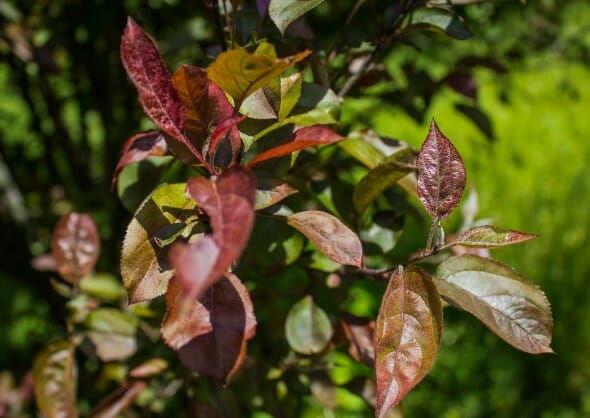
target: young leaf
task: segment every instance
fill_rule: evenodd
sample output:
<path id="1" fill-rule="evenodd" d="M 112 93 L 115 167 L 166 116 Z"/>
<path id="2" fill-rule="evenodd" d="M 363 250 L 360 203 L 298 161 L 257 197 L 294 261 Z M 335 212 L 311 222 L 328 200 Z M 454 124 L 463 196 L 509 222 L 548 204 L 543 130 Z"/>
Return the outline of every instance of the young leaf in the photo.
<path id="1" fill-rule="evenodd" d="M 551 340 L 552 320 L 549 303 L 540 288 L 521 276 L 508 266 L 497 261 L 470 255 L 463 255 L 449 258 L 439 265 L 436 273 L 437 285 L 442 295 L 451 302 L 474 315 L 500 337 L 519 350 L 534 354 L 553 352 L 550 346 Z"/>
<path id="2" fill-rule="evenodd" d="M 255 210 L 263 209 L 275 205 L 287 197 L 298 192 L 298 190 L 294 188 L 287 183 L 270 177 L 257 178 L 257 184 L 255 206 Z"/>
<path id="3" fill-rule="evenodd" d="M 76 366 L 74 356 L 74 346 L 70 341 L 62 340 L 53 343 L 45 347 L 36 357 L 33 364 L 33 376 L 35 396 L 38 407 L 47 418 L 74 418 L 78 417 L 76 405 Z"/>
<path id="4" fill-rule="evenodd" d="M 138 134 L 128 139 L 124 145 L 121 152 L 121 156 L 112 177 L 112 187 L 114 187 L 118 176 L 121 170 L 127 165 L 134 162 L 138 162 L 152 156 L 161 156 L 167 153 L 168 147 L 164 136 L 161 132 L 155 131 L 150 131 Z"/>
<path id="5" fill-rule="evenodd" d="M 363 260 L 363 251 L 361 242 L 358 236 L 337 218 L 325 212 L 313 210 L 295 213 L 286 217 L 287 223 L 301 232 L 311 241 L 315 244 L 322 253 L 335 262 L 346 265 L 361 267 Z"/>
<path id="6" fill-rule="evenodd" d="M 271 148 L 259 154 L 246 164 L 249 166 L 254 166 L 268 160 L 282 157 L 302 149 L 319 145 L 330 144 L 338 141 L 343 138 L 331 129 L 325 126 L 318 125 L 305 127 L 298 130 L 293 133 L 284 144 Z"/>
<path id="7" fill-rule="evenodd" d="M 195 202 L 185 196 L 185 183 L 159 186 L 142 204 L 135 214 L 128 227 L 124 238 L 121 259 L 121 275 L 131 303 L 149 300 L 165 293 L 168 282 L 174 273 L 169 264 L 166 255 L 168 250 L 159 246 L 156 241 L 157 233 L 165 227 L 178 222 L 183 222 L 188 218 L 196 214 L 196 207 Z"/>
<path id="8" fill-rule="evenodd" d="M 285 334 L 290 347 L 295 351 L 302 354 L 313 354 L 321 352 L 327 345 L 332 337 L 333 331 L 328 315 L 318 306 L 314 302 L 312 297 L 308 295 L 295 304 L 288 313 L 285 324 Z"/>
<path id="9" fill-rule="evenodd" d="M 226 276 L 207 289 L 199 301 L 193 301 L 185 317 L 179 313 L 182 304 L 177 302 L 183 299 L 181 288 L 172 280 L 167 296 L 168 313 L 162 326 L 162 330 L 166 343 L 176 350 L 182 362 L 191 370 L 201 375 L 210 377 L 223 384 L 241 367 L 246 351 L 246 343 L 256 333 L 256 321 L 251 300 L 247 289 L 235 275 L 227 273 Z"/>
<path id="10" fill-rule="evenodd" d="M 466 178 L 465 168 L 459 153 L 450 141 L 443 134 L 433 120 L 427 137 L 419 153 L 416 163 L 418 174 L 418 180 L 417 187 L 420 200 L 432 218 L 436 220 L 445 219 L 457 206 L 460 201 L 465 186 Z"/>
<path id="11" fill-rule="evenodd" d="M 472 228 L 460 234 L 453 240 L 447 243 L 444 247 L 448 247 L 454 245 L 460 245 L 469 247 L 484 248 L 491 248 L 507 246 L 520 243 L 525 242 L 538 237 L 537 235 L 525 233 L 518 231 L 500 228 L 495 226 L 486 225 Z"/>
<path id="12" fill-rule="evenodd" d="M 396 183 L 410 172 L 415 169 L 411 164 L 415 157 L 415 152 L 408 147 L 387 158 L 366 174 L 355 187 L 353 195 L 353 202 L 356 209 L 360 214 L 364 213 L 371 203 L 389 187 Z"/>
<path id="13" fill-rule="evenodd" d="M 270 0 L 268 11 L 270 18 L 276 25 L 281 33 L 284 34 L 286 29 L 289 25 L 291 23 L 323 2 L 323 0 L 308 0 L 304 1 L 298 0 Z"/>
<path id="14" fill-rule="evenodd" d="M 368 319 L 359 317 L 349 314 L 345 314 L 341 319 L 341 323 L 346 337 L 350 343 L 348 351 L 352 358 L 369 366 L 370 367 L 374 367 L 375 359 L 375 350 L 373 340 L 375 322 Z"/>
<path id="15" fill-rule="evenodd" d="M 438 31 L 444 33 L 453 39 L 464 40 L 474 36 L 466 26 L 460 17 L 448 9 L 433 7 L 422 7 L 413 11 L 408 22 L 408 26 L 406 30 L 420 29 L 421 28 Z"/>
<path id="16" fill-rule="evenodd" d="M 137 328 L 137 319 L 115 308 L 99 308 L 90 312 L 84 322 L 87 329 L 87 334 L 95 349 L 97 357 L 104 361 L 108 361 L 121 360 L 129 357 L 135 353 L 137 346 L 135 336 Z"/>
<path id="17" fill-rule="evenodd" d="M 91 216 L 87 214 L 71 213 L 61 217 L 54 229 L 52 237 L 52 254 L 55 260 L 58 272 L 63 279 L 77 286 L 80 279 L 89 274 L 94 267 L 100 251 L 100 241 L 95 223 Z"/>
<path id="18" fill-rule="evenodd" d="M 207 72 L 208 77 L 212 81 L 224 91 L 234 98 L 237 109 L 245 98 L 267 84 L 282 73 L 309 55 L 311 51 L 304 51 L 295 55 L 281 59 L 277 59 L 267 55 L 252 54 L 241 48 L 227 51 L 220 54 L 212 64 L 208 67 Z"/>
<path id="19" fill-rule="evenodd" d="M 116 418 L 130 406 L 138 395 L 144 390 L 148 383 L 138 380 L 126 382 L 120 387 L 103 400 L 90 412 L 89 417 L 92 418 Z"/>
<path id="20" fill-rule="evenodd" d="M 400 266 L 393 274 L 383 297 L 375 327 L 374 342 L 376 354 L 377 401 L 376 417 L 381 418 L 386 417 L 389 411 L 398 404 L 403 397 L 425 377 L 432 367 L 439 351 L 442 333 L 442 305 L 437 289 L 428 273 L 419 267 L 413 266 L 404 271 Z"/>

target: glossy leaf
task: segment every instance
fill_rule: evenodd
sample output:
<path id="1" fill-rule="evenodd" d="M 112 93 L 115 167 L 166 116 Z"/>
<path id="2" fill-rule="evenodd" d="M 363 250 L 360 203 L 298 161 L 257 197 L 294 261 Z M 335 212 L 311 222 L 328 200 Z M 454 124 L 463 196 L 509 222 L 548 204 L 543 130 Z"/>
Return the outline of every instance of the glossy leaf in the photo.
<path id="1" fill-rule="evenodd" d="M 453 304 L 471 313 L 507 342 L 518 349 L 533 354 L 553 352 L 550 346 L 551 342 L 552 319 L 549 302 L 540 288 L 515 272 L 511 267 L 496 261 L 471 255 L 450 257 L 438 267 L 436 274 L 437 284 L 442 295 Z"/>
<path id="2" fill-rule="evenodd" d="M 115 308 L 101 308 L 93 310 L 89 313 L 84 323 L 87 329 L 87 334 L 95 349 L 96 355 L 103 361 L 121 360 L 129 357 L 135 353 L 137 346 L 135 336 L 138 324 L 137 319 Z"/>
<path id="3" fill-rule="evenodd" d="M 208 88 L 209 82 L 206 71 L 204 69 L 188 65 L 182 65 L 176 72 L 172 78 L 173 84 L 181 100 L 185 107 L 185 112 L 186 124 L 184 130 L 185 134 L 197 149 L 201 151 L 207 135 L 208 125 Z"/>
<path id="4" fill-rule="evenodd" d="M 501 228 L 494 226 L 486 225 L 472 228 L 459 234 L 455 239 L 445 245 L 445 247 L 453 245 L 460 245 L 469 247 L 486 248 L 491 248 L 507 246 L 520 243 L 525 242 L 538 237 L 537 235 L 525 233 L 518 231 Z"/>
<path id="5" fill-rule="evenodd" d="M 389 411 L 398 404 L 403 397 L 425 377 L 432 367 L 440 349 L 442 330 L 442 304 L 437 289 L 428 273 L 419 267 L 413 266 L 405 270 L 400 267 L 394 272 L 387 287 L 375 325 L 374 340 L 376 355 L 377 397 L 376 418 L 386 417 Z"/>
<path id="6" fill-rule="evenodd" d="M 235 100 L 237 106 L 248 96 L 266 85 L 272 80 L 310 54 L 310 51 L 304 51 L 295 55 L 281 59 L 277 59 L 267 55 L 256 54 L 252 54 L 241 48 L 227 51 L 220 54 L 212 64 L 208 67 L 207 72 L 208 77 L 212 81 Z"/>
<path id="7" fill-rule="evenodd" d="M 333 329 L 328 316 L 313 300 L 312 296 L 308 295 L 299 301 L 292 307 L 287 316 L 285 324 L 285 335 L 290 347 L 295 351 L 302 354 L 313 354 L 321 352 L 327 345 L 332 337 Z"/>
<path id="8" fill-rule="evenodd" d="M 355 187 L 353 197 L 353 202 L 356 209 L 360 214 L 364 213 L 371 203 L 388 188 L 397 182 L 406 175 L 414 170 L 412 163 L 415 157 L 414 151 L 409 148 L 407 148 L 387 158 L 365 175 Z"/>
<path id="9" fill-rule="evenodd" d="M 177 351 L 182 362 L 191 370 L 203 376 L 208 376 L 222 383 L 226 382 L 240 367 L 246 351 L 246 342 L 254 336 L 256 329 L 256 321 L 251 300 L 247 289 L 235 275 L 229 273 L 206 290 L 201 299 L 192 302 L 191 308 L 182 314 L 182 302 L 183 297 L 181 287 L 172 281 L 166 297 L 168 312 L 162 326 L 162 333 L 167 344 Z"/>
<path id="10" fill-rule="evenodd" d="M 281 33 L 284 34 L 290 23 L 291 23 L 323 2 L 323 0 L 308 0 L 304 1 L 298 0 L 270 0 L 268 11 L 270 18 L 276 25 Z"/>
<path id="11" fill-rule="evenodd" d="M 458 152 L 451 142 L 444 135 L 433 120 L 427 137 L 419 153 L 416 163 L 418 174 L 418 180 L 417 187 L 420 200 L 430 215 L 435 220 L 445 219 L 458 205 L 462 196 L 466 180 L 465 166 Z"/>
<path id="12" fill-rule="evenodd" d="M 349 342 L 349 349 L 348 351 L 352 358 L 369 366 L 370 367 L 374 367 L 375 357 L 375 350 L 373 342 L 373 338 L 375 322 L 368 319 L 359 317 L 350 314 L 346 314 L 342 317 L 341 322 L 345 335 Z"/>
<path id="13" fill-rule="evenodd" d="M 138 134 L 128 139 L 122 149 L 120 159 L 116 167 L 112 177 L 112 187 L 114 187 L 119 174 L 124 167 L 129 164 L 134 162 L 138 162 L 152 156 L 161 156 L 167 153 L 168 147 L 164 136 L 161 132 L 155 131 L 150 131 Z"/>
<path id="14" fill-rule="evenodd" d="M 408 22 L 408 30 L 421 28 L 438 31 L 444 33 L 453 39 L 464 40 L 474 36 L 460 17 L 448 9 L 433 7 L 422 7 L 413 11 Z"/>
<path id="15" fill-rule="evenodd" d="M 287 223 L 298 230 L 306 236 L 309 240 L 315 244 L 322 253 L 335 262 L 346 265 L 352 265 L 357 267 L 361 267 L 363 260 L 363 253 L 361 241 L 358 236 L 338 219 L 334 216 L 322 211 L 313 210 L 295 213 L 286 217 Z"/>
<path id="16" fill-rule="evenodd" d="M 167 249 L 159 246 L 155 239 L 157 233 L 165 227 L 178 222 L 183 222 L 190 217 L 196 215 L 196 206 L 194 201 L 186 197 L 184 183 L 159 186 L 142 204 L 129 224 L 123 243 L 121 259 L 121 272 L 124 285 L 129 295 L 130 303 L 136 303 L 141 301 L 150 300 L 166 292 L 168 281 L 174 273 L 167 260 Z"/>
<path id="17" fill-rule="evenodd" d="M 298 192 L 298 191 L 287 183 L 280 180 L 268 177 L 257 178 L 257 184 L 255 206 L 255 210 L 265 209 L 266 208 L 274 205 L 280 202 L 287 197 Z"/>
<path id="18" fill-rule="evenodd" d="M 252 160 L 248 162 L 247 166 L 254 166 L 268 160 L 282 157 L 290 154 L 296 151 L 315 146 L 329 144 L 339 141 L 342 137 L 331 129 L 325 126 L 319 125 L 313 125 L 315 126 L 305 127 L 298 130 L 293 133 L 284 144 L 271 148 L 255 156 Z"/>
<path id="19" fill-rule="evenodd" d="M 74 418 L 78 416 L 76 405 L 76 382 L 77 374 L 74 356 L 74 346 L 70 341 L 62 340 L 53 343 L 45 347 L 36 357 L 33 364 L 33 376 L 35 396 L 38 407 L 47 418 Z"/>
<path id="20" fill-rule="evenodd" d="M 120 388 L 115 391 L 102 401 L 90 412 L 89 417 L 92 418 L 116 418 L 121 415 L 122 412 L 129 408 L 135 399 L 146 387 L 147 382 L 136 380 L 134 381 L 124 383 Z"/>
<path id="21" fill-rule="evenodd" d="M 58 272 L 63 279 L 73 284 L 77 285 L 80 279 L 87 275 L 93 270 L 99 254 L 100 248 L 100 241 L 95 222 L 89 214 L 70 213 L 61 217 L 54 229 L 52 237 L 52 254 L 55 260 Z"/>

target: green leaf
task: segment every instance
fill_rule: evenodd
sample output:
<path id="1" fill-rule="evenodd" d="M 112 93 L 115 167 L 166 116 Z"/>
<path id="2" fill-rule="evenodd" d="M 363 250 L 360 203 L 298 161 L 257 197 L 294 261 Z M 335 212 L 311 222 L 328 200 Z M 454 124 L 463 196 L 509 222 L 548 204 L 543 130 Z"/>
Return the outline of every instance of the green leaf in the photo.
<path id="1" fill-rule="evenodd" d="M 97 298 L 98 299 L 109 302 L 115 302 L 120 300 L 125 296 L 126 292 L 119 279 L 110 274 L 102 273 L 96 274 L 84 277 L 80 282 L 80 290 L 86 294 Z"/>
<path id="2" fill-rule="evenodd" d="M 69 340 L 62 340 L 46 346 L 36 357 L 33 364 L 33 376 L 35 396 L 38 407 L 47 418 L 74 418 L 78 416 L 76 406 L 76 366 L 74 356 L 74 346 Z"/>
<path id="3" fill-rule="evenodd" d="M 484 248 L 491 248 L 507 246 L 524 242 L 538 237 L 537 235 L 525 233 L 518 231 L 501 228 L 494 226 L 486 225 L 472 228 L 460 234 L 453 240 L 444 245 L 445 248 L 455 245 L 461 245 L 469 247 Z"/>
<path id="4" fill-rule="evenodd" d="M 370 169 L 375 168 L 386 156 L 378 149 L 368 142 L 363 139 L 362 136 L 358 135 L 353 136 L 351 135 L 339 143 L 339 146 L 344 149 L 347 153 Z"/>
<path id="5" fill-rule="evenodd" d="M 141 301 L 150 300 L 162 294 L 166 291 L 167 284 L 173 273 L 166 256 L 166 249 L 157 245 L 155 238 L 157 233 L 165 227 L 178 222 L 183 222 L 196 213 L 196 205 L 194 201 L 187 198 L 185 194 L 186 185 L 182 183 L 159 186 L 141 205 L 128 226 L 123 245 L 121 259 L 121 272 L 125 288 L 129 295 L 130 303 L 136 303 Z"/>
<path id="6" fill-rule="evenodd" d="M 289 25 L 291 23 L 323 2 L 323 0 L 270 0 L 268 11 L 270 18 L 276 25 L 281 33 L 284 34 L 286 29 Z"/>
<path id="7" fill-rule="evenodd" d="M 433 7 L 422 7 L 413 11 L 408 21 L 408 25 L 405 30 L 424 29 L 438 31 L 444 33 L 453 39 L 464 40 L 469 38 L 473 35 L 460 17 L 448 9 Z"/>
<path id="8" fill-rule="evenodd" d="M 321 352 L 327 345 L 332 337 L 333 331 L 328 315 L 318 306 L 314 302 L 312 297 L 308 295 L 295 304 L 289 312 L 285 324 L 285 334 L 290 347 L 295 351 L 302 354 L 313 354 Z"/>
<path id="9" fill-rule="evenodd" d="M 289 76 L 280 78 L 280 103 L 278 117 L 279 121 L 283 121 L 295 107 L 301 96 L 302 88 L 302 77 L 301 73 L 296 73 Z"/>
<path id="10" fill-rule="evenodd" d="M 330 89 L 323 86 L 311 83 L 303 83 L 301 87 L 301 92 L 299 100 L 289 116 L 283 120 L 282 125 L 290 123 L 300 126 L 307 126 L 317 124 L 333 124 L 338 122 L 342 100 Z"/>
<path id="11" fill-rule="evenodd" d="M 375 326 L 374 335 L 374 343 L 376 354 L 375 364 L 377 383 L 377 394 L 376 417 L 383 418 L 387 416 L 388 412 L 398 404 L 403 397 L 425 377 L 432 367 L 439 352 L 442 334 L 443 318 L 441 299 L 430 275 L 418 266 L 412 266 L 404 271 L 400 266 L 393 274 L 383 298 Z"/>
<path id="12" fill-rule="evenodd" d="M 138 323 L 137 319 L 115 308 L 101 308 L 90 312 L 85 321 L 85 325 L 88 330 L 87 334 L 94 346 L 98 357 L 104 361 L 122 360 L 129 357 L 135 353 L 137 346 L 135 336 Z"/>
<path id="13" fill-rule="evenodd" d="M 411 164 L 415 157 L 414 150 L 407 148 L 389 157 L 367 173 L 356 186 L 353 195 L 353 202 L 356 209 L 362 215 L 371 203 L 388 188 L 415 169 Z"/>
<path id="14" fill-rule="evenodd" d="M 469 255 L 450 257 L 439 266 L 436 273 L 437 285 L 442 295 L 453 304 L 469 312 L 475 316 L 499 336 L 517 349 L 533 354 L 553 352 L 550 346 L 551 340 L 552 320 L 549 303 L 539 287 L 521 276 L 508 266 L 497 261 Z"/>

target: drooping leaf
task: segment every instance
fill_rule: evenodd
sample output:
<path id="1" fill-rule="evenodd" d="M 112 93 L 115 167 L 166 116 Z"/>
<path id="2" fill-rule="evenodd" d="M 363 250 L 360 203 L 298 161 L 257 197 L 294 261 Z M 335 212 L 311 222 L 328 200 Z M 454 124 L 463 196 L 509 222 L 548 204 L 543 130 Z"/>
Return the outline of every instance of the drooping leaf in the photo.
<path id="1" fill-rule="evenodd" d="M 207 135 L 208 123 L 208 88 L 209 82 L 206 71 L 204 69 L 188 65 L 182 65 L 176 72 L 172 78 L 173 84 L 185 108 L 186 125 L 184 131 L 186 135 L 197 149 L 201 150 Z"/>
<path id="2" fill-rule="evenodd" d="M 375 357 L 375 350 L 373 342 L 373 338 L 375 322 L 370 320 L 370 319 L 358 317 L 350 314 L 346 314 L 341 318 L 341 322 L 345 335 L 349 342 L 349 349 L 348 351 L 352 358 L 369 366 L 370 367 L 374 367 Z"/>
<path id="3" fill-rule="evenodd" d="M 137 328 L 137 319 L 132 316 L 114 308 L 100 308 L 94 310 L 89 313 L 84 322 L 87 329 L 87 334 L 94 347 L 96 355 L 103 361 L 110 361 L 126 359 L 135 353 L 137 346 L 135 335 Z"/>
<path id="4" fill-rule="evenodd" d="M 353 202 L 356 209 L 362 215 L 372 202 L 387 189 L 409 173 L 415 169 L 411 164 L 415 157 L 414 151 L 409 148 L 407 148 L 387 158 L 374 168 L 367 173 L 355 187 L 353 198 Z"/>
<path id="5" fill-rule="evenodd" d="M 322 253 L 335 262 L 346 265 L 361 267 L 363 260 L 363 253 L 361 241 L 358 236 L 338 219 L 332 215 L 321 211 L 314 210 L 295 213 L 286 217 L 287 223 L 298 230 L 306 236 L 309 240 L 315 244 Z"/>
<path id="6" fill-rule="evenodd" d="M 36 357 L 33 364 L 33 376 L 35 396 L 38 407 L 47 418 L 74 418 L 78 417 L 76 405 L 76 382 L 77 374 L 74 356 L 74 346 L 70 341 L 62 340 L 53 343 L 45 347 Z"/>
<path id="7" fill-rule="evenodd" d="M 185 315 L 181 315 L 183 295 L 181 287 L 172 280 L 166 297 L 168 312 L 162 326 L 162 333 L 167 344 L 177 351 L 182 362 L 191 370 L 201 375 L 210 377 L 224 384 L 240 367 L 246 351 L 246 342 L 254 336 L 256 329 L 256 321 L 251 300 L 247 289 L 235 275 L 228 273 L 205 291 L 202 297 L 197 301 L 193 301 L 190 308 Z"/>
<path id="8" fill-rule="evenodd" d="M 491 248 L 507 246 L 520 243 L 525 242 L 538 237 L 537 235 L 525 233 L 518 231 L 501 228 L 494 226 L 486 225 L 472 228 L 459 234 L 455 239 L 445 245 L 445 247 L 453 245 L 461 245 L 469 247 L 484 248 Z"/>
<path id="9" fill-rule="evenodd" d="M 374 336 L 374 343 L 376 354 L 377 398 L 376 417 L 381 418 L 386 417 L 389 411 L 398 404 L 403 397 L 425 377 L 432 367 L 439 351 L 442 333 L 442 304 L 437 289 L 428 273 L 419 267 L 413 266 L 404 271 L 401 267 L 394 272 L 387 287 L 376 322 Z"/>
<path id="10" fill-rule="evenodd" d="M 256 178 L 249 169 L 239 166 L 234 166 L 227 169 L 218 177 L 214 181 L 199 177 L 192 177 L 187 183 L 187 192 L 208 215 L 213 231 L 213 235 L 207 235 L 192 244 L 175 244 L 170 257 L 178 278 L 186 294 L 188 303 L 192 300 L 200 298 L 203 292 L 221 278 L 241 254 L 248 240 L 254 220 L 254 210 L 256 187 Z"/>
<path id="11" fill-rule="evenodd" d="M 441 293 L 447 300 L 474 315 L 500 337 L 519 350 L 535 354 L 553 352 L 550 346 L 551 342 L 552 319 L 549 302 L 540 288 L 515 272 L 512 268 L 497 261 L 470 255 L 463 255 L 449 258 L 439 266 L 436 273 L 437 285 Z"/>
<path id="12" fill-rule="evenodd" d="M 268 11 L 270 17 L 276 25 L 281 33 L 284 34 L 286 29 L 289 25 L 291 23 L 323 2 L 323 0 L 308 0 L 304 1 L 298 0 L 270 0 Z"/>
<path id="13" fill-rule="evenodd" d="M 452 38 L 460 40 L 464 40 L 474 36 L 460 17 L 448 9 L 433 7 L 422 7 L 414 10 L 410 16 L 406 30 L 421 29 L 433 30 L 441 32 Z"/>
<path id="14" fill-rule="evenodd" d="M 54 229 L 52 237 L 52 254 L 55 260 L 58 272 L 62 278 L 72 284 L 77 285 L 80 279 L 87 275 L 93 270 L 99 254 L 100 248 L 100 241 L 95 223 L 92 217 L 88 214 L 71 213 L 61 217 Z"/>
<path id="15" fill-rule="evenodd" d="M 298 130 L 293 133 L 284 144 L 271 148 L 259 154 L 247 163 L 248 166 L 254 166 L 268 160 L 282 157 L 290 154 L 296 151 L 310 147 L 321 145 L 330 144 L 338 141 L 343 138 L 331 129 L 325 126 L 318 125 L 305 127 Z"/>
<path id="16" fill-rule="evenodd" d="M 224 91 L 235 99 L 236 107 L 249 95 L 268 84 L 272 80 L 310 54 L 310 51 L 304 51 L 295 55 L 281 59 L 277 59 L 267 55 L 256 54 L 252 54 L 241 48 L 227 51 L 220 54 L 212 64 L 208 67 L 207 72 L 208 77 L 212 81 Z"/>
<path id="17" fill-rule="evenodd" d="M 257 180 L 257 184 L 255 206 L 255 210 L 263 209 L 275 205 L 287 197 L 298 192 L 298 191 L 287 183 L 283 181 L 269 177 L 259 177 Z"/>
<path id="18" fill-rule="evenodd" d="M 121 152 L 121 157 L 116 167 L 112 177 L 112 187 L 114 187 L 120 172 L 126 165 L 131 163 L 141 161 L 151 156 L 161 156 L 167 153 L 168 147 L 163 134 L 157 131 L 150 131 L 138 134 L 128 139 L 124 145 Z"/>
<path id="19" fill-rule="evenodd" d="M 135 399 L 147 385 L 146 381 L 134 380 L 134 381 L 126 382 L 119 388 L 112 393 L 106 398 L 101 401 L 89 414 L 89 418 L 116 418 L 132 404 Z"/>
<path id="20" fill-rule="evenodd" d="M 313 354 L 321 352 L 327 345 L 332 337 L 333 329 L 328 316 L 325 311 L 316 305 L 311 295 L 308 295 L 296 303 L 289 312 L 285 324 L 285 335 L 290 347 L 295 351 L 302 354 Z"/>
<path id="21" fill-rule="evenodd" d="M 433 120 L 427 137 L 418 155 L 416 163 L 418 174 L 418 180 L 417 187 L 420 200 L 432 218 L 436 220 L 445 219 L 459 204 L 465 186 L 466 176 L 464 164 L 458 152 L 451 142 L 444 135 Z"/>
<path id="22" fill-rule="evenodd" d="M 185 183 L 159 186 L 142 204 L 129 224 L 123 243 L 121 258 L 121 273 L 124 285 L 129 295 L 130 304 L 152 299 L 163 294 L 166 290 L 168 282 L 174 273 L 167 259 L 167 249 L 159 246 L 156 241 L 156 234 L 165 227 L 178 222 L 182 222 L 196 214 L 196 207 L 195 202 L 185 196 Z"/>

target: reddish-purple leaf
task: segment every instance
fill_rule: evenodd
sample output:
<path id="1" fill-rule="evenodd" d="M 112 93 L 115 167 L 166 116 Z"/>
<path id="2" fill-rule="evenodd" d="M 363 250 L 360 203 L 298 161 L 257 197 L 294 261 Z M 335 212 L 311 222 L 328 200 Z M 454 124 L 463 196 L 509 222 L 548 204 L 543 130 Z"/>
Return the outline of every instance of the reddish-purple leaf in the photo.
<path id="1" fill-rule="evenodd" d="M 87 214 L 71 213 L 64 216 L 59 220 L 54 229 L 52 239 L 52 254 L 55 260 L 59 274 L 65 280 L 73 284 L 77 284 L 79 280 L 90 273 L 94 267 L 100 251 L 100 241 L 95 223 L 91 216 Z"/>
<path id="2" fill-rule="evenodd" d="M 417 186 L 419 198 L 432 218 L 438 220 L 446 218 L 457 206 L 460 201 L 465 186 L 466 178 L 465 168 L 462 159 L 454 146 L 443 134 L 433 120 L 427 137 L 421 149 L 416 162 L 418 173 L 418 181 Z"/>
<path id="3" fill-rule="evenodd" d="M 182 362 L 191 370 L 203 376 L 208 376 L 224 384 L 239 368 L 245 356 L 247 341 L 253 337 L 256 331 L 256 320 L 251 300 L 247 289 L 235 275 L 227 273 L 223 278 L 207 289 L 198 301 L 193 301 L 185 316 L 181 314 L 181 305 L 177 302 L 183 298 L 181 288 L 172 281 L 169 287 L 167 298 L 168 313 L 162 326 L 162 330 L 166 343 L 176 350 Z"/>
<path id="4" fill-rule="evenodd" d="M 114 187 L 118 176 L 121 170 L 128 164 L 141 161 L 152 156 L 160 156 L 166 154 L 168 150 L 168 147 L 164 136 L 161 132 L 155 131 L 150 131 L 138 134 L 128 139 L 124 145 L 121 152 L 121 156 L 112 177 L 112 187 Z"/>
<path id="5" fill-rule="evenodd" d="M 375 322 L 369 319 L 359 317 L 349 314 L 345 314 L 341 319 L 341 323 L 346 337 L 350 343 L 348 351 L 352 358 L 369 366 L 374 368 L 375 356 L 375 351 L 373 341 Z"/>
<path id="6" fill-rule="evenodd" d="M 239 133 L 236 126 L 245 119 L 245 116 L 230 116 L 219 123 L 211 134 L 208 152 L 210 156 L 214 156 L 223 139 L 228 138 L 232 152 L 232 156 L 236 154 L 235 143 L 231 138 L 239 137 Z"/>
<path id="7" fill-rule="evenodd" d="M 472 74 L 467 73 L 463 71 L 453 71 L 446 76 L 444 80 L 452 89 L 461 94 L 465 96 L 473 99 L 477 99 L 478 87 L 477 81 Z"/>
<path id="8" fill-rule="evenodd" d="M 376 410 L 376 417 L 381 418 L 386 417 L 388 413 L 411 389 L 417 385 L 430 370 L 438 354 L 442 333 L 442 305 L 437 289 L 428 273 L 419 267 L 413 266 L 404 271 L 400 266 L 393 274 L 383 298 L 375 326 L 374 343 L 376 354 L 377 403 Z"/>
<path id="9" fill-rule="evenodd" d="M 537 235 L 525 233 L 518 231 L 501 228 L 494 226 L 486 225 L 472 228 L 460 234 L 453 240 L 446 244 L 445 247 L 453 245 L 460 245 L 468 247 L 483 248 L 491 248 L 507 246 L 520 243 L 525 242 L 538 237 Z"/>
<path id="10" fill-rule="evenodd" d="M 147 382 L 136 380 L 134 381 L 126 382 L 119 388 L 112 393 L 103 400 L 90 412 L 89 417 L 92 418 L 116 418 L 132 404 L 135 399 L 147 385 Z"/>
<path id="11" fill-rule="evenodd" d="M 341 264 L 361 267 L 363 260 L 363 253 L 362 244 L 358 236 L 337 218 L 325 212 L 313 210 L 300 212 L 290 215 L 286 217 L 287 223 L 298 230 L 306 236 L 309 240 L 315 244 L 322 253 L 332 260 Z"/>
<path id="12" fill-rule="evenodd" d="M 334 143 L 342 139 L 342 137 L 331 129 L 322 125 L 316 125 L 305 127 L 298 130 L 293 133 L 284 144 L 269 149 L 259 154 L 247 163 L 248 166 L 253 166 L 268 160 L 282 157 L 290 154 L 296 151 L 315 146 Z"/>

